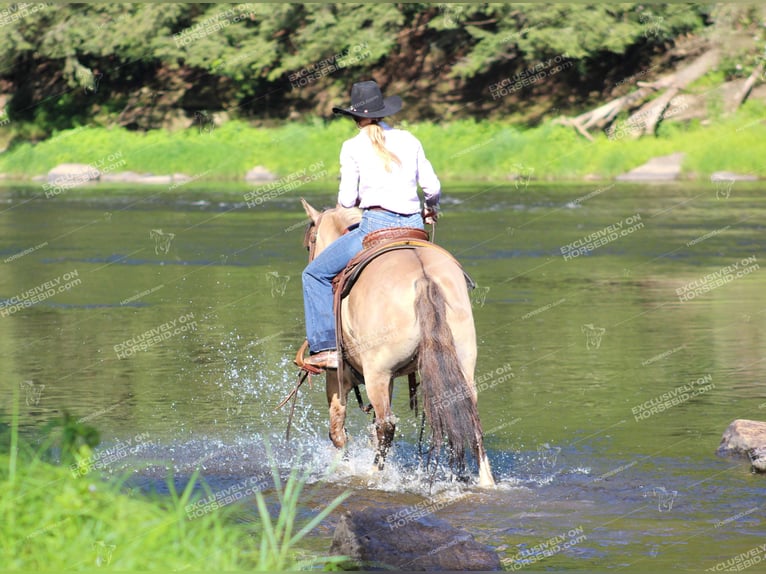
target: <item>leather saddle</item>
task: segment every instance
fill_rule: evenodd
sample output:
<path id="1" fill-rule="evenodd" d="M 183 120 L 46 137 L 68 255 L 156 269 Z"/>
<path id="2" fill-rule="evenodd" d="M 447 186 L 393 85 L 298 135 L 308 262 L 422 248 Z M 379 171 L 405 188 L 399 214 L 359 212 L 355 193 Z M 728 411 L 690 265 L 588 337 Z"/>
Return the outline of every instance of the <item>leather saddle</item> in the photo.
<path id="1" fill-rule="evenodd" d="M 362 242 L 363 249 L 352 258 L 347 265 L 332 281 L 334 297 L 334 309 L 337 315 L 338 306 L 342 298 L 346 296 L 362 271 L 372 260 L 386 252 L 396 249 L 412 248 L 420 246 L 434 246 L 429 242 L 429 236 L 426 231 L 418 228 L 396 227 L 377 230 L 365 235 Z"/>
<path id="2" fill-rule="evenodd" d="M 342 380 L 345 361 L 345 351 L 343 343 L 341 308 L 342 299 L 346 297 L 362 272 L 368 264 L 376 258 L 384 254 L 395 250 L 420 248 L 437 249 L 448 255 L 462 269 L 460 265 L 451 254 L 441 247 L 429 241 L 429 236 L 427 232 L 418 228 L 397 227 L 377 230 L 366 235 L 362 241 L 363 248 L 332 281 L 333 291 L 333 305 L 336 329 L 338 360 L 338 378 Z M 475 282 L 463 271 L 469 289 L 475 288 Z"/>

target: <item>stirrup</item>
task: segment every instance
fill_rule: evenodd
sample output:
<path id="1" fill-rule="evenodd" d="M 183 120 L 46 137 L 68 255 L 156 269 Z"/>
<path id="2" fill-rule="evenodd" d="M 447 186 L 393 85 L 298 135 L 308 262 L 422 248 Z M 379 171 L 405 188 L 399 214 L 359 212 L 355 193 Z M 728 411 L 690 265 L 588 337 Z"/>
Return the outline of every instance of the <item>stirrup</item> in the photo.
<path id="1" fill-rule="evenodd" d="M 305 363 L 305 354 L 309 347 L 308 340 L 305 340 L 297 352 L 294 362 L 300 369 L 301 371 L 305 371 L 309 374 L 321 374 L 325 370 L 315 366 Z"/>

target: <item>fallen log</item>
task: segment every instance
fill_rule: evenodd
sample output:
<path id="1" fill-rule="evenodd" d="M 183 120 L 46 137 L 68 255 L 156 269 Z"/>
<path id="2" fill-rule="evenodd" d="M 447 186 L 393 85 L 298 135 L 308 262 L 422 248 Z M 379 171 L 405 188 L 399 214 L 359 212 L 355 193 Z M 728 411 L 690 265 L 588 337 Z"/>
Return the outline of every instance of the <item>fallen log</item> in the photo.
<path id="1" fill-rule="evenodd" d="M 752 89 L 760 78 L 764 70 L 764 65 L 761 61 L 755 68 L 746 81 L 740 90 L 736 95 L 733 107 L 735 111 L 742 105 L 749 95 Z"/>
<path id="2" fill-rule="evenodd" d="M 634 113 L 624 123 L 631 135 L 637 136 L 654 133 L 659 123 L 665 115 L 673 98 L 688 85 L 709 71 L 718 62 L 720 54 L 718 50 L 711 49 L 697 58 L 687 66 L 671 74 L 663 76 L 652 82 L 639 82 L 637 90 L 610 101 L 594 109 L 571 118 L 561 117 L 555 123 L 573 127 L 578 133 L 587 139 L 592 140 L 591 129 L 603 130 L 612 127 L 619 114 L 626 111 Z M 657 98 L 645 103 L 644 102 L 659 91 L 664 92 Z"/>

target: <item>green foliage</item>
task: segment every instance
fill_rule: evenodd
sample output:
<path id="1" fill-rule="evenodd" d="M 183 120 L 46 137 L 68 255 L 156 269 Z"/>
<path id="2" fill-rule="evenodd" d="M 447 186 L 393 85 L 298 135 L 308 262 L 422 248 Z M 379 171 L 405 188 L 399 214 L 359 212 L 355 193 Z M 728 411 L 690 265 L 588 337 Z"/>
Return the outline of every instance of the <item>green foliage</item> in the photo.
<path id="1" fill-rule="evenodd" d="M 662 44 L 681 34 L 701 28 L 704 23 L 701 10 L 694 5 L 625 3 L 617 4 L 568 4 L 440 4 L 443 15 L 433 21 L 433 27 L 438 30 L 450 29 L 447 23 L 465 22 L 464 32 L 470 38 L 471 50 L 454 69 L 455 76 L 473 77 L 505 62 L 522 61 L 526 65 L 562 55 L 586 64 L 607 52 L 621 55 L 636 47 Z M 471 21 L 480 22 L 472 26 Z"/>
<path id="2" fill-rule="evenodd" d="M 603 134 L 597 134 L 594 142 L 586 141 L 571 129 L 549 123 L 523 130 L 506 123 L 487 121 L 460 120 L 445 124 L 401 122 L 400 126 L 410 130 L 420 139 L 446 190 L 455 181 L 504 181 L 518 171 L 520 165 L 534 169 L 534 178 L 544 180 L 579 179 L 586 175 L 608 179 L 639 165 L 653 156 L 680 151 L 686 152 L 688 169 L 704 179 L 717 170 L 739 170 L 765 176 L 760 143 L 766 135 L 766 125 L 761 121 L 766 111 L 760 102 L 748 101 L 735 116 L 708 125 L 662 122 L 657 138 L 610 140 Z M 200 175 L 199 184 L 215 181 L 241 181 L 250 168 L 261 164 L 282 178 L 316 165 L 318 178 L 304 189 L 320 186 L 325 190 L 337 188 L 338 156 L 342 142 L 357 133 L 352 123 L 344 118 L 329 122 L 290 123 L 277 128 L 256 128 L 234 120 L 206 134 L 195 128 L 175 133 L 155 131 L 144 134 L 121 129 L 85 128 L 60 132 L 51 139 L 36 145 L 22 143 L 0 156 L 0 171 L 21 177 L 44 174 L 58 164 L 66 162 L 93 163 L 110 154 L 120 153 L 126 164 L 120 170 L 161 174 L 184 173 L 194 177 Z M 93 194 L 95 187 L 84 186 L 65 193 Z M 157 188 L 147 185 L 147 193 L 157 193 Z"/>
<path id="3" fill-rule="evenodd" d="M 259 563 L 254 540 L 245 527 L 235 527 L 227 523 L 227 509 L 189 522 L 183 513 L 183 506 L 175 506 L 171 503 L 141 498 L 122 493 L 115 487 L 92 477 L 74 478 L 68 468 L 52 466 L 38 460 L 27 460 L 20 467 L 15 484 L 9 484 L 7 474 L 8 458 L 0 455 L 0 543 L 4 570 L 38 570 L 69 571 L 90 569 L 97 566 L 120 570 L 181 569 L 207 570 L 252 569 Z M 190 491 L 188 486 L 183 498 L 178 498 L 177 504 L 188 498 Z"/>
<path id="4" fill-rule="evenodd" d="M 81 3 L 46 7 L 4 26 L 0 40 L 1 78 L 12 82 L 11 119 L 20 122 L 34 122 L 50 131 L 90 122 L 94 117 L 103 123 L 120 119 L 124 125 L 132 125 L 122 113 L 156 105 L 143 91 L 148 90 L 167 99 L 166 107 L 182 108 L 189 114 L 200 109 L 227 109 L 232 116 L 283 117 L 293 108 L 327 114 L 329 99 L 346 93 L 353 79 L 382 76 L 384 83 L 422 79 L 422 99 L 438 101 L 448 95 L 472 93 L 472 77 L 496 77 L 565 54 L 581 72 L 598 65 L 606 53 L 618 57 L 632 51 L 652 52 L 665 49 L 679 34 L 698 31 L 707 24 L 703 8 L 688 4 L 538 4 L 462 3 L 284 4 Z M 311 73 L 311 80 L 297 87 L 293 78 Z M 577 81 L 577 75 L 561 75 L 555 82 Z M 435 67 L 433 80 L 424 70 L 427 64 Z M 497 103 L 500 108 L 517 105 L 510 101 Z M 166 110 L 150 123 L 156 127 Z"/>
<path id="5" fill-rule="evenodd" d="M 168 478 L 170 497 L 150 496 L 124 491 L 117 482 L 106 482 L 95 472 L 76 478 L 67 467 L 51 465 L 31 454 L 31 449 L 23 447 L 17 461 L 12 441 L 10 453 L 5 440 L 0 443 L 0 554 L 4 571 L 24 570 L 71 571 L 91 570 L 95 567 L 118 571 L 180 570 L 203 571 L 277 571 L 337 563 L 339 559 L 318 557 L 298 562 L 298 545 L 305 536 L 332 512 L 346 496 L 341 496 L 303 526 L 296 525 L 303 477 L 294 471 L 283 486 L 275 469 L 274 473 L 280 507 L 276 522 L 270 516 L 261 493 L 256 498 L 261 523 L 238 520 L 236 505 L 222 507 L 193 519 L 188 518 L 184 508 L 196 499 L 192 493 L 198 478 L 194 474 L 181 492 L 176 489 L 172 479 Z M 70 417 L 65 427 L 80 435 Z M 8 438 L 6 425 L 0 429 L 0 438 Z"/>
<path id="6" fill-rule="evenodd" d="M 62 464 L 70 464 L 79 459 L 87 458 L 92 455 L 92 451 L 100 442 L 100 435 L 97 429 L 78 420 L 67 411 L 61 417 L 52 421 L 46 428 L 47 432 L 55 432 Z"/>
<path id="7" fill-rule="evenodd" d="M 278 493 L 281 511 L 276 522 L 272 521 L 264 499 L 260 492 L 256 492 L 256 500 L 261 521 L 261 537 L 259 569 L 266 570 L 272 569 L 279 570 L 287 569 L 294 564 L 293 555 L 298 542 L 317 526 L 351 494 L 347 492 L 339 496 L 297 532 L 294 532 L 298 506 L 303 486 L 309 474 L 301 475 L 297 469 L 293 467 L 283 490 L 276 466 L 272 460 L 272 474 Z M 343 561 L 342 557 L 313 559 L 300 562 L 301 569 L 325 563 L 336 565 Z"/>

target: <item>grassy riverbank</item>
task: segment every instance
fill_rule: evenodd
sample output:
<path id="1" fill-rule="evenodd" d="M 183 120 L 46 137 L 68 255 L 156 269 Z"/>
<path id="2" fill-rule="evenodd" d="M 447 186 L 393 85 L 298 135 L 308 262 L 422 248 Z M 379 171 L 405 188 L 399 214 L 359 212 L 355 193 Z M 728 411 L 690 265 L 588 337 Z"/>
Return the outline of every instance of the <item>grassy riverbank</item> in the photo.
<path id="1" fill-rule="evenodd" d="M 259 491 L 256 495 L 258 521 L 252 509 L 243 517 L 243 507 L 228 503 L 222 492 L 212 492 L 206 487 L 204 498 L 192 493 L 194 476 L 183 491 L 177 491 L 169 479 L 169 496 L 150 496 L 125 488 L 113 477 L 107 481 L 97 470 L 82 472 L 94 459 L 87 447 L 80 445 L 70 461 L 61 465 L 51 463 L 45 449 L 36 451 L 19 437 L 17 428 L 0 423 L 0 562 L 2 571 L 23 570 L 68 571 L 91 570 L 95 567 L 125 571 L 278 571 L 299 569 L 297 543 L 343 499 L 338 499 L 304 526 L 295 524 L 303 482 L 295 471 L 278 491 L 280 515 L 273 520 Z M 336 560 L 317 557 L 303 563 L 326 564 Z M 84 425 L 71 425 L 62 432 L 76 433 Z M 228 495 L 238 492 L 235 484 L 224 493 Z M 68 463 L 76 459 L 80 466 Z"/>
<path id="2" fill-rule="evenodd" d="M 684 179 L 707 179 L 713 172 L 726 170 L 766 177 L 766 161 L 763 154 L 766 137 L 766 105 L 753 101 L 743 106 L 735 116 L 712 121 L 707 126 L 696 123 L 688 125 L 664 124 L 656 138 L 610 140 L 602 132 L 593 143 L 587 141 L 568 128 L 547 123 L 538 127 L 524 130 L 505 124 L 464 120 L 440 124 L 427 123 L 399 126 L 408 128 L 421 139 L 429 157 L 443 181 L 505 181 L 517 174 L 529 174 L 536 180 L 575 181 L 585 179 L 610 179 L 643 163 L 651 157 L 685 151 Z M 105 171 L 129 171 L 159 174 L 184 173 L 200 182 L 241 181 L 248 170 L 259 164 L 279 176 L 301 175 L 319 183 L 335 184 L 338 171 L 338 153 L 342 142 L 357 131 L 348 120 L 326 122 L 317 119 L 312 122 L 292 123 L 272 128 L 254 127 L 234 120 L 221 126 L 198 126 L 172 133 L 166 131 L 132 132 L 123 129 L 83 127 L 58 133 L 48 140 L 36 144 L 22 143 L 0 154 L 0 170 L 9 180 L 27 180 L 46 173 L 57 164 L 72 162 L 93 164 Z"/>

